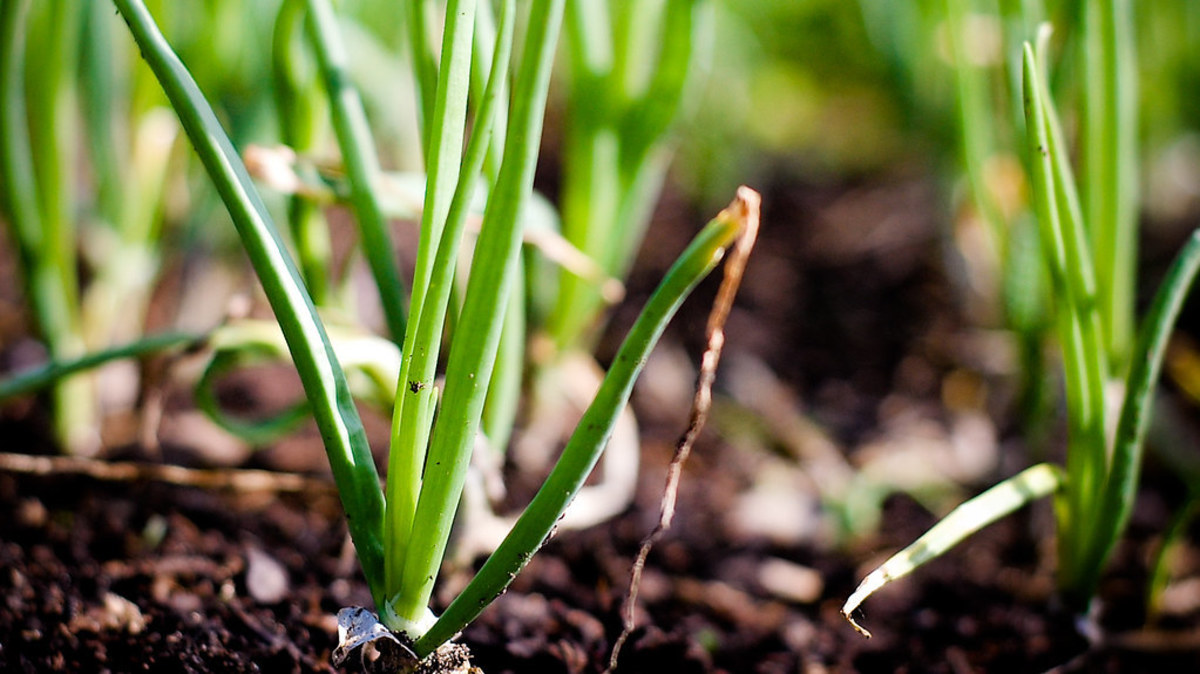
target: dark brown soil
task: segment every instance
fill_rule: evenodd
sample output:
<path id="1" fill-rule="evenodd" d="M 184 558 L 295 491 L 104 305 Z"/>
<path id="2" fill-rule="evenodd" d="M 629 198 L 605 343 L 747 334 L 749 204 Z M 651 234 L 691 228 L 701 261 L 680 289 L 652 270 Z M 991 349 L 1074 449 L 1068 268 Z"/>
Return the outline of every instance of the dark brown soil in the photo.
<path id="1" fill-rule="evenodd" d="M 341 606 L 370 604 L 365 586 L 344 549 L 344 528 L 331 497 L 240 497 L 158 484 L 113 485 L 75 477 L 40 478 L 0 476 L 0 597 L 0 671 L 327 672 L 336 637 L 335 613 Z M 727 540 L 715 523 L 714 503 L 695 489 L 724 477 L 690 472 L 677 526 L 653 554 L 645 576 L 639 625 L 622 655 L 621 672 L 974 671 L 1188 671 L 1200 662 L 1195 651 L 1089 648 L 1066 616 L 1053 612 L 1048 572 L 1039 563 L 1038 516 L 1008 520 L 868 603 L 864 618 L 877 636 L 868 641 L 855 634 L 837 612 L 862 566 L 849 556 Z M 650 470 L 643 507 L 595 530 L 565 534 L 548 546 L 517 581 L 462 637 L 485 672 L 601 672 L 620 625 L 620 610 L 633 553 L 651 521 L 660 470 Z M 817 601 L 801 604 L 775 595 L 757 580 L 768 559 L 782 559 L 817 570 L 826 584 Z M 932 519 L 909 499 L 895 498 L 885 512 L 886 533 L 870 547 L 885 551 L 905 543 Z M 1122 604 L 1104 620 L 1123 630 L 1137 627 L 1136 589 L 1137 569 L 1113 577 L 1104 595 Z M 287 591 L 264 599 L 250 568 L 264 557 L 281 565 Z M 659 469 L 667 457 L 667 447 L 652 448 Z M 725 450 L 709 445 L 706 465 Z"/>
<path id="2" fill-rule="evenodd" d="M 1101 589 L 1102 642 L 1091 644 L 1076 632 L 1074 618 L 1053 608 L 1052 516 L 1045 502 L 989 528 L 958 549 L 866 602 L 863 619 L 876 637 L 864 640 L 839 615 L 840 604 L 867 570 L 932 525 L 935 516 L 907 495 L 887 498 L 879 532 L 838 547 L 818 537 L 785 541 L 739 531 L 735 512 L 741 494 L 765 476 L 744 446 L 719 429 L 707 431 L 685 472 L 675 526 L 652 552 L 644 577 L 637 624 L 619 663 L 622 672 L 1093 672 L 1198 671 L 1200 599 L 1169 616 L 1155 630 L 1143 629 L 1142 593 L 1149 555 L 1183 493 L 1172 477 L 1151 465 L 1131 531 Z M 341 509 L 327 483 L 302 494 L 230 494 L 147 481 L 120 483 L 69 475 L 42 477 L 0 473 L 0 671 L 329 672 L 339 607 L 371 604 L 346 539 Z M 846 186 L 769 196 L 762 240 L 730 329 L 730 351 L 760 358 L 772 366 L 839 446 L 855 447 L 895 413 L 897 392 L 913 409 L 940 408 L 944 377 L 966 366 L 952 345 L 965 323 L 947 287 L 928 189 L 900 178 L 846 203 Z M 658 516 L 658 499 L 675 434 L 682 430 L 685 411 L 654 408 L 644 390 L 638 397 L 645 438 L 640 494 L 634 507 L 606 526 L 559 535 L 537 556 L 513 587 L 461 635 L 485 673 L 602 672 L 619 629 L 632 558 Z M 4 451 L 45 453 L 36 407 L 10 409 L 1 430 Z M 867 246 L 837 230 L 846 219 L 869 220 L 898 199 L 909 206 L 884 242 Z M 311 443 L 250 457 L 247 466 L 311 471 Z M 967 489 L 977 489 L 1028 461 L 1026 447 L 1006 441 L 997 469 Z M 670 251 L 643 255 L 630 296 L 633 303 Z M 702 298 L 683 313 L 675 335 L 697 335 L 706 310 Z M 1200 573 L 1195 547 L 1185 546 L 1182 574 Z M 196 464 L 196 449 L 185 456 L 167 452 L 167 458 Z M 679 237 L 666 229 L 657 240 L 667 248 Z M 628 312 L 621 309 L 614 320 L 618 334 Z M 699 338 L 681 338 L 694 352 Z"/>

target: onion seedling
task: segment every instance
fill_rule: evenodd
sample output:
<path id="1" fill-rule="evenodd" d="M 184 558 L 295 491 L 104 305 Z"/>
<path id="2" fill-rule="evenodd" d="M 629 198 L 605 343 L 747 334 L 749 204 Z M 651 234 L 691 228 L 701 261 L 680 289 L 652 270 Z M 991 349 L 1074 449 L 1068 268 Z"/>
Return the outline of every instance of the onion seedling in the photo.
<path id="1" fill-rule="evenodd" d="M 367 583 L 384 624 L 406 634 L 418 659 L 437 651 L 501 593 L 546 539 L 598 460 L 651 349 L 686 295 L 715 267 L 744 227 L 729 208 L 703 228 L 663 278 L 624 341 L 593 400 L 545 482 L 498 548 L 440 617 L 432 615 L 430 601 L 467 474 L 518 269 L 523 215 L 530 198 L 549 80 L 566 0 L 532 0 L 522 20 L 524 44 L 515 71 L 499 168 L 488 186 L 486 206 L 450 343 L 440 400 L 434 379 L 468 207 L 491 142 L 491 128 L 509 70 L 517 2 L 501 3 L 490 75 L 466 147 L 462 151 L 475 7 L 473 0 L 450 0 L 432 105 L 424 105 L 427 178 L 419 248 L 397 385 L 386 495 L 382 489 L 344 371 L 330 337 L 246 169 L 191 76 L 164 39 L 141 0 L 114 0 L 228 209 L 279 324 L 322 437 Z M 335 25 L 327 0 L 307 0 L 307 19 L 328 89 L 345 85 L 345 77 L 331 72 Z M 354 189 L 371 193 L 378 175 L 369 161 Z M 343 151 L 367 139 L 340 130 Z M 359 128 L 351 105 L 347 127 Z"/>
<path id="2" fill-rule="evenodd" d="M 1027 147 L 1042 248 L 1053 289 L 1057 336 L 1062 350 L 1069 439 L 1065 469 L 1045 463 L 1031 467 L 962 505 L 915 542 L 869 575 L 842 608 L 847 619 L 872 592 L 942 553 L 973 532 L 1030 501 L 1054 493 L 1057 519 L 1058 585 L 1063 600 L 1076 611 L 1085 612 L 1097 588 L 1102 571 L 1128 521 L 1134 501 L 1146 430 L 1149 422 L 1155 388 L 1172 328 L 1200 270 L 1200 230 L 1195 231 L 1172 263 L 1142 323 L 1124 383 L 1115 435 L 1108 436 L 1106 395 L 1110 392 L 1110 353 L 1092 252 L 1063 134 L 1045 82 L 1043 50 L 1024 45 L 1022 65 Z M 1119 179 L 1110 173 L 1109 182 Z"/>

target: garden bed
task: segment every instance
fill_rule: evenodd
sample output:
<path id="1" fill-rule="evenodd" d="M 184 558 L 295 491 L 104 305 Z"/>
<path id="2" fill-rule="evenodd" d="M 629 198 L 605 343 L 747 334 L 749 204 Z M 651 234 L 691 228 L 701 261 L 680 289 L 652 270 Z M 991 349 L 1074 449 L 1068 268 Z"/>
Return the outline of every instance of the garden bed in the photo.
<path id="1" fill-rule="evenodd" d="M 1147 558 L 1183 493 L 1172 477 L 1150 465 L 1131 529 L 1101 587 L 1103 639 L 1092 645 L 1077 632 L 1071 616 L 1054 610 L 1052 516 L 1046 502 L 1005 520 L 867 602 L 862 618 L 876 638 L 860 638 L 839 614 L 841 603 L 868 569 L 933 525 L 936 517 L 907 495 L 886 499 L 880 527 L 841 548 L 824 542 L 800 501 L 777 501 L 765 522 L 745 519 L 746 495 L 770 479 L 804 472 L 765 432 L 756 444 L 731 431 L 743 410 L 719 399 L 715 420 L 685 470 L 675 526 L 656 546 L 644 575 L 636 629 L 621 655 L 621 672 L 757 672 L 1186 671 L 1200 663 L 1196 601 L 1179 600 L 1158 628 L 1142 629 Z M 59 471 L 48 475 L 0 472 L 0 671 L 328 671 L 337 636 L 336 611 L 346 605 L 371 605 L 318 444 L 303 436 L 288 446 L 252 456 L 237 468 L 312 474 L 301 486 L 279 483 L 254 490 L 187 487 L 153 474 L 118 481 Z M 726 378 L 750 357 L 767 362 L 837 446 L 854 450 L 887 439 L 898 418 L 918 417 L 932 433 L 951 434 L 952 420 L 943 405 L 946 378 L 969 367 L 959 346 L 969 331 L 945 285 L 930 193 L 920 179 L 892 178 L 877 183 L 768 194 L 762 241 L 731 323 Z M 636 505 L 606 525 L 556 536 L 501 598 L 461 635 L 484 672 L 602 672 L 619 631 L 632 558 L 656 520 L 667 461 L 687 407 L 665 408 L 662 401 L 691 386 L 690 373 L 651 364 L 651 383 L 634 396 L 643 429 L 643 462 Z M 892 228 L 907 235 L 872 246 L 839 239 L 831 212 L 869 220 L 899 196 L 913 200 L 910 215 Z M 3 429 L 7 451 L 47 453 L 35 407 L 7 411 Z M 999 428 L 996 464 L 967 488 L 984 487 L 1021 464 L 1027 451 Z M 204 446 L 164 446 L 162 458 L 129 449 L 113 459 L 207 466 Z M 702 299 L 688 306 L 673 330 L 675 350 L 696 350 L 706 307 Z M 627 300 L 634 307 L 666 258 L 656 249 L 643 254 Z M 677 218 L 661 218 L 650 238 L 668 245 L 691 218 L 684 207 Z M 887 259 L 889 273 L 857 274 Z M 612 332 L 620 335 L 627 312 L 618 309 Z M 250 404 L 263 394 L 252 386 L 245 393 Z M 445 585 L 460 583 L 463 572 L 446 576 Z"/>

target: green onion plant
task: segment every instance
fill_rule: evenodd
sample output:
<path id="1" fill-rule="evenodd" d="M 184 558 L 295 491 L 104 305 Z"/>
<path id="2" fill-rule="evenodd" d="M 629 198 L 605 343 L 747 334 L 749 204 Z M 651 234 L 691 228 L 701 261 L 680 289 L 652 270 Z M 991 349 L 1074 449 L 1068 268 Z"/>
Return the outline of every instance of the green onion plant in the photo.
<path id="1" fill-rule="evenodd" d="M 507 314 L 514 310 L 525 214 L 529 208 L 551 73 L 566 0 L 501 1 L 493 25 L 477 17 L 486 3 L 452 0 L 446 4 L 440 54 L 428 54 L 430 42 L 414 40 L 426 177 L 416 267 L 405 308 L 397 298 L 401 287 L 380 288 L 389 330 L 402 347 L 395 372 L 371 371 L 376 382 L 393 376 L 393 423 L 386 488 L 382 490 L 347 376 L 346 355 L 317 311 L 304 279 L 319 278 L 314 271 L 300 271 L 228 136 L 185 66 L 173 52 L 142 0 L 113 0 L 229 212 L 275 316 L 325 445 L 363 571 L 382 622 L 412 639 L 412 651 L 422 659 L 448 641 L 502 592 L 546 539 L 599 458 L 650 351 L 681 302 L 737 239 L 743 224 L 727 210 L 704 227 L 663 278 L 619 349 L 595 396 L 542 487 L 476 576 L 438 617 L 430 606 L 501 350 Z M 380 171 L 358 99 L 341 61 L 337 22 L 328 0 L 307 0 L 302 4 L 285 2 L 277 26 L 276 49 L 292 54 L 300 20 L 329 100 L 329 113 L 345 160 L 355 214 L 370 255 L 392 255 L 382 222 Z M 484 191 L 485 204 L 463 286 L 458 263 L 476 189 Z M 302 72 L 282 67 L 289 97 L 311 89 Z M 430 24 L 427 3 L 411 3 L 410 32 Z M 393 283 L 389 263 L 371 263 L 377 284 Z M 265 335 L 243 337 L 265 353 L 280 345 Z M 472 50 L 490 41 L 486 73 Z M 321 267 L 320 243 L 306 254 Z M 475 34 L 479 25 L 495 27 L 485 40 Z M 522 46 L 514 51 L 515 26 L 521 25 Z M 633 156 L 644 162 L 651 149 L 642 146 Z M 649 121 L 663 119 L 658 111 L 642 110 Z M 435 378 L 444 358 L 444 382 Z M 298 121 L 292 138 L 304 137 Z M 445 356 L 441 348 L 451 322 Z"/>
<path id="2" fill-rule="evenodd" d="M 1046 57 L 1049 29 L 1044 27 L 1036 50 L 1027 42 L 1022 49 L 1022 84 L 1027 158 L 1042 254 L 1052 291 L 1055 336 L 1061 348 L 1067 416 L 1068 442 L 1065 467 L 1039 463 L 961 506 L 914 543 L 868 576 L 842 609 L 847 618 L 874 591 L 948 549 L 970 533 L 1033 499 L 1054 493 L 1057 524 L 1058 587 L 1065 604 L 1082 614 L 1087 610 L 1107 562 L 1128 521 L 1135 496 L 1146 431 L 1150 419 L 1155 387 L 1173 325 L 1200 269 L 1200 230 L 1193 234 L 1173 262 L 1143 320 L 1136 343 L 1126 357 L 1113 366 L 1113 329 L 1106 317 L 1109 306 L 1100 276 L 1127 274 L 1121 264 L 1097 260 L 1106 250 L 1095 231 L 1108 225 L 1089 221 L 1070 164 L 1070 151 L 1047 85 Z M 1092 169 L 1106 177 L 1090 185 L 1091 192 L 1118 192 L 1130 167 L 1117 165 L 1137 159 L 1114 149 L 1106 170 Z M 1106 15 L 1084 26 L 1091 31 L 1115 23 L 1129 24 L 1128 3 L 1089 3 L 1085 11 Z M 1129 148 L 1132 121 L 1125 117 L 1124 122 L 1109 126 L 1101 148 Z M 1108 50 L 1129 49 L 1110 29 L 1107 33 Z M 1122 383 L 1119 405 L 1108 406 L 1114 378 Z M 1105 71 L 1111 80 L 1131 76 L 1125 66 Z M 1108 82 L 1105 89 L 1132 93 L 1130 85 Z M 1109 433 L 1111 410 L 1119 409 L 1114 432 Z M 1123 110 L 1132 104 L 1111 99 L 1105 106 L 1119 103 Z M 1097 50 L 1090 35 L 1084 42 Z"/>

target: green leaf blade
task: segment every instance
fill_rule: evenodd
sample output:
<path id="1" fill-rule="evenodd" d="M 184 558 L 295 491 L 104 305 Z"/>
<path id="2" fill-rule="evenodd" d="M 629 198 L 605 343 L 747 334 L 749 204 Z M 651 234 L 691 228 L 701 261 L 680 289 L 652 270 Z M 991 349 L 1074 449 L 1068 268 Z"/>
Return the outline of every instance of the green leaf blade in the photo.
<path id="1" fill-rule="evenodd" d="M 739 233 L 741 225 L 737 221 L 720 218 L 709 223 L 697 236 L 668 272 L 646 305 L 618 352 L 596 396 L 579 423 L 550 474 L 508 535 L 474 578 L 427 633 L 416 644 L 418 654 L 429 653 L 471 621 L 507 587 L 551 533 L 554 526 L 597 462 L 607 442 L 617 418 L 627 401 L 636 378 L 666 325 L 691 290 L 719 261 L 725 249 Z"/>
<path id="2" fill-rule="evenodd" d="M 543 116 L 553 58 L 565 0 L 535 0 L 531 6 L 519 75 L 514 86 L 504 159 L 495 189 L 489 199 L 471 267 L 465 300 L 448 360 L 444 401 L 433 431 L 411 537 L 406 552 L 399 591 L 390 596 L 387 612 L 414 624 L 426 611 L 444 552 L 482 412 L 501 333 L 503 315 L 519 259 L 521 211 L 532 190 L 533 175 L 540 146 Z"/>
<path id="3" fill-rule="evenodd" d="M 870 637 L 870 633 L 858 624 L 852 616 L 855 610 L 870 596 L 891 582 L 901 578 L 943 554 L 972 534 L 1032 501 L 1051 494 L 1060 488 L 1065 478 L 1060 468 L 1052 464 L 1037 464 L 996 485 L 958 506 L 913 543 L 891 557 L 882 565 L 868 574 L 844 604 L 841 612 L 862 635 Z"/>

